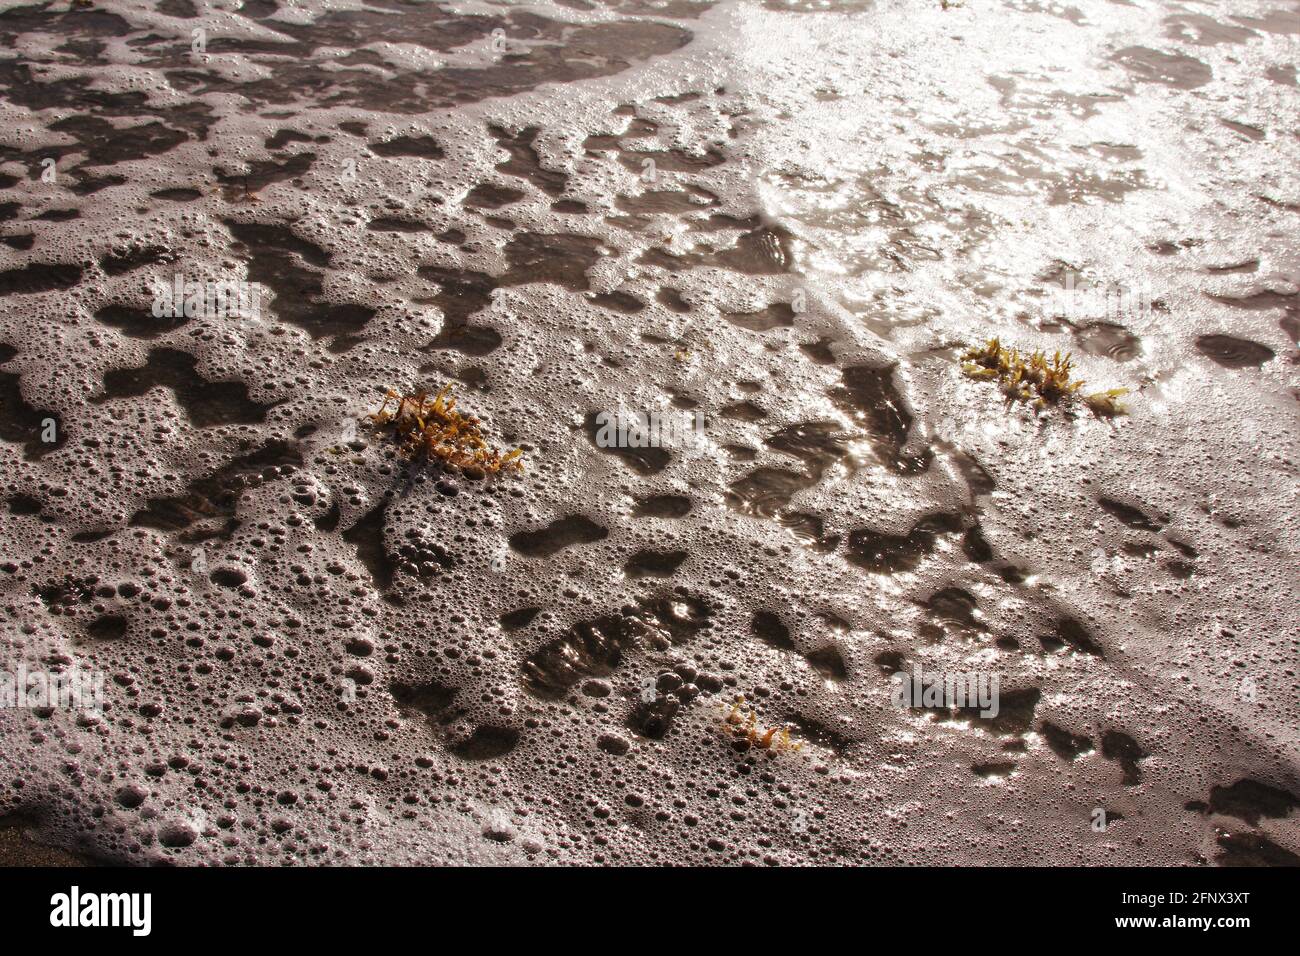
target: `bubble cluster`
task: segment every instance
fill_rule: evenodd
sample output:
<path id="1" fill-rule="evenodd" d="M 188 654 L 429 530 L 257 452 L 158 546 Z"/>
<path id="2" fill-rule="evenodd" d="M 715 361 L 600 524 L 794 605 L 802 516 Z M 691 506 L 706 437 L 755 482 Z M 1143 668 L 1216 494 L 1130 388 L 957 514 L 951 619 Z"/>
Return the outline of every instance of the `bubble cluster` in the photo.
<path id="1" fill-rule="evenodd" d="M 1209 30 L 1206 20 L 1105 5 L 1137 38 L 1114 53 L 1103 29 L 1014 8 L 996 25 L 929 3 L 911 13 L 784 3 L 564 4 L 456 15 L 435 6 L 246 3 L 236 14 L 199 1 L 152 10 L 98 0 L 93 11 L 13 8 L 0 21 L 26 60 L 0 67 L 10 129 L 0 161 L 0 459 L 0 634 L 6 666 L 103 673 L 102 711 L 50 706 L 0 709 L 0 816 L 84 858 L 143 863 L 1152 863 L 1296 861 L 1297 837 L 1296 429 L 1294 200 L 1279 184 L 1300 146 L 1222 126 L 1215 111 L 1251 109 L 1252 75 L 1215 44 L 1166 54 L 1166 28 Z M 1130 416 L 1108 420 L 1011 408 L 960 372 L 962 348 L 998 335 L 1026 350 L 1077 349 L 1081 376 L 1130 388 Z M 386 395 L 454 383 L 461 411 L 525 457 L 520 476 L 412 459 L 367 420 Z M 1076 322 L 1045 308 L 1042 277 L 1081 269 L 1159 285 L 1161 306 L 1121 322 Z M 152 289 L 175 278 L 251 283 L 266 293 L 259 316 L 155 315 Z M 1000 706 L 896 706 L 898 680 L 928 672 L 997 675 Z M 687 413 L 705 425 L 696 442 L 608 447 L 598 436 L 602 411 Z M 1221 41 L 1257 65 L 1296 46 L 1270 19 Z M 1080 45 L 1079 66 L 1054 80 L 1039 53 L 1054 35 Z M 1209 210 L 1186 188 L 1189 165 L 1221 187 L 1222 205 Z M 1295 124 L 1296 105 L 1268 93 L 1255 120 Z M 947 95 L 954 66 L 986 79 L 959 101 Z M 53 183 L 20 174 L 53 159 Z M 190 49 L 196 21 L 208 30 L 202 56 Z"/>

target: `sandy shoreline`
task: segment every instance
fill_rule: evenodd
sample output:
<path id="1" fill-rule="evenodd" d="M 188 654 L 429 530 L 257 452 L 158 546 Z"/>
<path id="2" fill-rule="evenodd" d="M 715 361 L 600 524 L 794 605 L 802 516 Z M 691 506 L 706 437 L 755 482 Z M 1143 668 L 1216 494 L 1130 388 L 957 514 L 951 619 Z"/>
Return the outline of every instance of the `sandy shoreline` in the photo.
<path id="1" fill-rule="evenodd" d="M 455 4 L 97 0 L 0 9 L 0 562 L 0 673 L 42 691 L 0 711 L 0 814 L 43 823 L 0 828 L 0 863 L 75 862 L 37 839 L 139 865 L 551 864 L 1273 864 L 1299 861 L 1300 471 L 1300 6 L 1293 0 L 1237 0 L 1223 4 L 897 0 L 866 3 L 640 1 Z"/>

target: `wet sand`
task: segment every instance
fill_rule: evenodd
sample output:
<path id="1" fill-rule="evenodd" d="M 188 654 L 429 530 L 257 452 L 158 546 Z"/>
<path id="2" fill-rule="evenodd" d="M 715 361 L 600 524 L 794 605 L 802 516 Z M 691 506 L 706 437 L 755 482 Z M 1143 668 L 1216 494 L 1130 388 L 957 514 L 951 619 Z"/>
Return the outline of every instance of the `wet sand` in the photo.
<path id="1" fill-rule="evenodd" d="M 1300 3 L 1264 2 L 830 2 L 300 3 L 100 0 L 0 8 L 0 611 L 5 669 L 103 677 L 102 707 L 0 707 L 0 861 L 99 859 L 140 864 L 844 864 L 1275 865 L 1300 863 L 1297 437 L 1300 433 Z M 387 393 L 448 386 L 494 449 L 522 449 L 523 474 L 423 460 L 370 418 Z M 1069 354 L 1079 391 L 1043 401 L 970 356 L 992 338 L 1023 356 Z M 997 707 L 897 696 L 927 675 L 997 681 Z M 620 410 L 653 417 L 664 442 L 608 444 L 601 423 Z M 221 306 L 227 288 L 245 295 L 242 314 Z"/>
<path id="2" fill-rule="evenodd" d="M 57 848 L 41 844 L 32 838 L 32 827 L 11 824 L 0 826 L 0 867 L 61 867 L 94 865 L 91 861 Z"/>

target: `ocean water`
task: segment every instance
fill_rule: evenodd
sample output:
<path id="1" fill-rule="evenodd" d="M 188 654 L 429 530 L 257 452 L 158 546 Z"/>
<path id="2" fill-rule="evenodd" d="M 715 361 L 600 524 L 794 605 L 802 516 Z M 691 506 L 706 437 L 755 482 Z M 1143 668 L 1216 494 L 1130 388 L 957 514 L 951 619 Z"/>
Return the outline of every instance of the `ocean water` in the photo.
<path id="1" fill-rule="evenodd" d="M 1300 862 L 1300 625 L 1297 446 L 1300 387 L 1300 5 L 1291 0 L 708 2 L 93 1 L 0 7 L 0 821 L 81 858 L 139 863 L 1268 864 Z M 446 387 L 495 449 L 522 449 L 523 473 L 454 467 L 412 455 L 370 417 L 387 393 Z M 1079 391 L 1061 401 L 1017 401 L 965 359 L 991 337 L 1024 353 L 1069 354 Z M 21 678 L 24 690 L 82 678 L 75 699 L 2 698 Z"/>

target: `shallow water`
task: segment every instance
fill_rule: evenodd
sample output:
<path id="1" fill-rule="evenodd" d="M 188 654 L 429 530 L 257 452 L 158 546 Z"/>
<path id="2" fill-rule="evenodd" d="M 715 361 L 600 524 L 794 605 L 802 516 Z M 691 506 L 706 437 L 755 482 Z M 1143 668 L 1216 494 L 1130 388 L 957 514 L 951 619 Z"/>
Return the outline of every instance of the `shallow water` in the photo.
<path id="1" fill-rule="evenodd" d="M 95 2 L 0 6 L 0 448 L 4 478 L 0 593 L 7 669 L 102 672 L 105 709 L 0 709 L 0 817 L 82 856 L 137 862 L 1269 863 L 1300 862 L 1296 460 L 1300 390 L 1300 3 L 1264 2 L 687 2 Z M 364 421 L 388 390 L 448 384 L 499 445 L 524 448 L 525 474 L 478 477 L 410 463 Z M 1096 416 L 1078 403 L 1035 410 L 962 373 L 962 352 L 994 336 L 1020 349 L 1071 352 L 1088 391 L 1125 387 L 1127 416 Z M 264 306 L 255 317 L 155 314 L 153 286 L 177 277 L 253 283 Z M 893 673 L 995 674 L 1001 709 L 895 706 Z M 598 415 L 621 408 L 705 422 L 703 433 L 661 447 L 601 447 Z"/>

